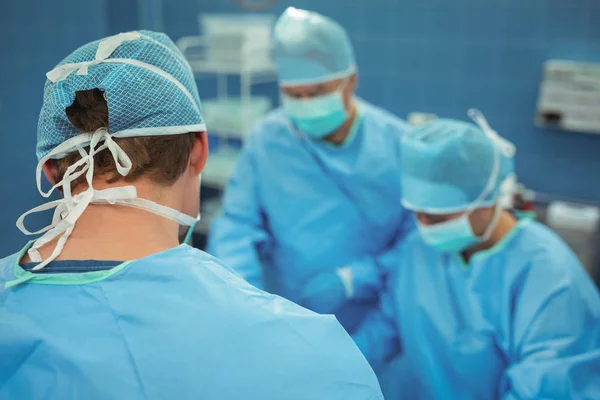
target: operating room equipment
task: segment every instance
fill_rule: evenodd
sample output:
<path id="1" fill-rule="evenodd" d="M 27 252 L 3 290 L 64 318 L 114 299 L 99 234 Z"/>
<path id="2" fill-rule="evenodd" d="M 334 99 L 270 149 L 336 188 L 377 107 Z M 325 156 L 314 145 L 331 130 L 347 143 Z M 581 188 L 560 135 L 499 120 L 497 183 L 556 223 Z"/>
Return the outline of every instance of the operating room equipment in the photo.
<path id="1" fill-rule="evenodd" d="M 541 82 L 537 106 L 536 122 L 539 126 L 548 127 L 553 127 L 568 131 L 573 131 L 600 134 L 600 63 L 590 63 L 562 60 L 550 60 L 545 63 L 542 84 Z"/>
<path id="2" fill-rule="evenodd" d="M 433 120 L 438 118 L 437 114 L 430 113 L 416 112 L 412 112 L 407 115 L 407 122 L 411 125 L 416 126 Z"/>
<path id="3" fill-rule="evenodd" d="M 252 90 L 256 85 L 273 84 L 278 80 L 270 57 L 271 43 L 271 31 L 275 16 L 268 14 L 217 14 L 203 13 L 198 16 L 201 36 L 187 36 L 178 40 L 177 44 L 190 64 L 193 72 L 202 85 L 203 80 L 216 80 L 217 86 L 216 97 L 204 99 L 203 105 L 206 109 L 205 117 L 211 127 L 210 135 L 217 139 L 204 175 L 204 184 L 219 189 L 224 186 L 239 155 L 239 147 L 231 146 L 230 141 L 243 141 L 253 125 L 273 107 L 273 103 L 269 97 L 253 95 Z M 239 84 L 231 85 L 228 80 L 233 77 L 239 78 Z"/>
<path id="4" fill-rule="evenodd" d="M 596 282 L 600 285 L 600 208 L 596 205 L 587 205 L 578 203 L 561 201 L 552 201 L 548 205 L 543 214 L 545 223 L 560 235 L 576 254 L 589 273 Z"/>

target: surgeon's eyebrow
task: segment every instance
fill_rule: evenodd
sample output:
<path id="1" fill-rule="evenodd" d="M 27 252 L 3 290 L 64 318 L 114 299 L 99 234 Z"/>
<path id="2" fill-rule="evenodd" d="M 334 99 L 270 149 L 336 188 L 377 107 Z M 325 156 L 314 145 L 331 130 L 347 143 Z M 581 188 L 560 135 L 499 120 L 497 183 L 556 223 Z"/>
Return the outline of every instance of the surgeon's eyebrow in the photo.
<path id="1" fill-rule="evenodd" d="M 327 92 L 329 88 L 328 89 L 328 85 L 324 84 L 318 84 L 314 89 L 310 90 L 310 92 L 309 93 L 314 95 L 315 94 L 319 94 Z"/>

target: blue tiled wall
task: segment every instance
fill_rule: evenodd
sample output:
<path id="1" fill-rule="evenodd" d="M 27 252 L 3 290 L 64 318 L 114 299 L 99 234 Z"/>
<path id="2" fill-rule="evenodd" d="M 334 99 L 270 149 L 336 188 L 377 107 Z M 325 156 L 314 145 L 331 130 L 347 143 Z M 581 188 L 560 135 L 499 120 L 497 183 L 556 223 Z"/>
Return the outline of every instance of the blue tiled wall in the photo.
<path id="1" fill-rule="evenodd" d="M 359 95 L 404 117 L 411 111 L 433 112 L 444 117 L 465 118 L 468 107 L 478 107 L 485 113 L 493 127 L 516 144 L 518 149 L 517 168 L 519 179 L 536 190 L 569 197 L 600 201 L 600 136 L 547 130 L 536 128 L 533 123 L 538 89 L 544 61 L 554 58 L 594 61 L 600 61 L 600 0 L 306 0 L 282 1 L 269 11 L 279 14 L 288 6 L 312 9 L 332 17 L 348 29 L 357 53 L 360 83 Z M 164 29 L 175 38 L 198 33 L 197 14 L 201 12 L 244 12 L 234 1 L 194 0 L 177 0 L 164 3 Z"/>
<path id="2" fill-rule="evenodd" d="M 24 245 L 27 239 L 14 225 L 19 215 L 44 201 L 35 188 L 35 171 L 36 161 L 35 150 L 38 115 L 42 104 L 42 91 L 45 80 L 45 73 L 78 46 L 107 34 L 107 9 L 104 0 L 97 0 L 86 2 L 70 0 L 10 0 L 0 2 L 0 194 L 0 258 Z M 51 214 L 41 216 L 33 216 L 27 219 L 28 227 L 41 227 L 47 224 Z"/>
<path id="3" fill-rule="evenodd" d="M 359 95 L 400 115 L 413 111 L 434 112 L 444 117 L 464 118 L 467 107 L 476 106 L 482 109 L 499 132 L 516 143 L 518 150 L 517 168 L 520 179 L 536 190 L 572 197 L 600 201 L 600 136 L 544 130 L 532 126 L 543 61 L 553 57 L 600 62 L 600 0 L 309 0 L 281 1 L 270 11 L 279 15 L 289 5 L 317 10 L 336 19 L 347 28 L 355 45 L 360 71 Z M 197 14 L 201 12 L 243 12 L 234 0 L 147 0 L 142 8 L 136 0 L 98 0 L 82 2 L 75 0 L 7 0 L 0 5 L 0 146 L 3 152 L 0 158 L 0 256 L 15 250 L 24 243 L 24 238 L 13 225 L 20 213 L 42 202 L 34 187 L 36 124 L 40 107 L 45 72 L 77 46 L 106 35 L 141 27 L 161 26 L 174 38 L 198 33 Z M 212 90 L 212 85 L 199 80 L 201 94 Z M 47 217 L 32 217 L 31 224 L 39 226 L 47 221 Z M 162 15 L 161 22 L 151 20 Z"/>

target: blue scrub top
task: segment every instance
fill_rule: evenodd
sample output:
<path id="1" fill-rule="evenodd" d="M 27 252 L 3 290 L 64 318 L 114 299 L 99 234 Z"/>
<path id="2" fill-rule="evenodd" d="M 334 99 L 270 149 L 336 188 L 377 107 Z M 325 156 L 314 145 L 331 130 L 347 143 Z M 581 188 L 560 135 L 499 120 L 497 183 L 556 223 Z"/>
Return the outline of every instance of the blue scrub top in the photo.
<path id="1" fill-rule="evenodd" d="M 389 289 L 383 297 L 380 312 L 370 315 L 355 337 L 357 343 L 374 365 L 402 348 L 404 372 L 396 377 L 403 382 L 398 391 L 407 398 L 448 399 L 600 399 L 600 295 L 576 257 L 557 235 L 537 222 L 526 220 L 520 222 L 501 242 L 489 250 L 474 254 L 467 266 L 458 254 L 439 253 L 427 246 L 416 233 L 399 249 L 397 274 L 389 282 Z"/>
<path id="2" fill-rule="evenodd" d="M 127 262 L 110 269 L 78 273 L 55 273 L 33 274 L 17 265 L 25 250 L 0 261 L 0 399 L 159 399 L 230 399 L 237 398 L 260 399 L 382 399 L 377 379 L 364 358 L 334 317 L 317 315 L 277 296 L 268 294 L 251 286 L 213 257 L 184 245 L 137 260 Z"/>
<path id="3" fill-rule="evenodd" d="M 387 270 L 385 253 L 394 247 L 395 242 L 401 240 L 415 227 L 410 213 L 400 205 L 400 139 L 408 127 L 405 122 L 383 110 L 359 99 L 357 119 L 350 138 L 340 147 L 306 137 L 294 127 L 282 109 L 274 111 L 256 126 L 250 135 L 225 192 L 223 215 L 212 224 L 207 251 L 223 260 L 252 284 L 296 302 L 300 301 L 303 289 L 314 276 L 348 266 L 355 271 L 354 285 L 373 286 L 371 291 L 377 293 L 381 286 L 380 278 Z M 352 331 L 362 319 L 367 311 L 377 305 L 377 298 L 351 300 L 335 314 L 347 331 Z"/>

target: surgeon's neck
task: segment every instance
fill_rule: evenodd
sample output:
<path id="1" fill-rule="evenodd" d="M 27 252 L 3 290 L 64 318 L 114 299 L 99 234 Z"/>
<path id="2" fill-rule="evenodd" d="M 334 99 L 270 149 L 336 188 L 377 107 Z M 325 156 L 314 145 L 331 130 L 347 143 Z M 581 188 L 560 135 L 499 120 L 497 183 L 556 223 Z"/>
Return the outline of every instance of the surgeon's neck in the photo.
<path id="1" fill-rule="evenodd" d="M 353 98 L 350 102 L 350 108 L 348 112 L 348 117 L 344 123 L 335 131 L 329 135 L 322 139 L 334 145 L 341 145 L 346 139 L 350 133 L 351 130 L 357 115 L 356 101 Z"/>
<path id="2" fill-rule="evenodd" d="M 92 204 L 88 206 L 77 222 L 62 251 L 56 260 L 106 260 L 121 261 L 137 259 L 178 246 L 178 226 L 175 222 L 146 211 L 125 206 Z M 148 183 L 136 182 L 138 197 L 148 199 L 172 208 L 178 208 L 175 199 L 165 190 L 163 195 L 158 193 L 156 188 Z M 57 239 L 38 249 L 43 260 L 49 257 L 57 243 Z M 95 180 L 93 184 L 96 190 L 107 188 L 111 186 Z M 31 261 L 26 255 L 21 262 L 26 263 Z"/>
<path id="3" fill-rule="evenodd" d="M 471 247 L 463 252 L 461 254 L 466 263 L 470 262 L 471 257 L 478 252 L 490 249 L 498 243 L 513 229 L 517 222 L 517 220 L 509 211 L 502 210 L 497 223 L 488 240 Z"/>

